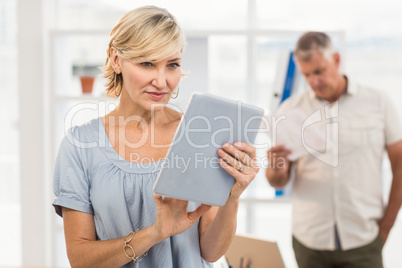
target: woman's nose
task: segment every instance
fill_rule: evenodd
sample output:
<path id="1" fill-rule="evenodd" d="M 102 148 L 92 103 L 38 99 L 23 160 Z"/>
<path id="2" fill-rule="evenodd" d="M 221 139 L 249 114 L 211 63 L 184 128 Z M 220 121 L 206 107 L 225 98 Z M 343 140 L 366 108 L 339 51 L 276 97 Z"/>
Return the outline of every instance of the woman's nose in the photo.
<path id="1" fill-rule="evenodd" d="M 155 76 L 152 82 L 152 86 L 153 85 L 158 88 L 162 89 L 166 87 L 167 83 L 166 82 L 166 77 L 165 70 L 159 69 L 157 69 L 155 73 Z"/>

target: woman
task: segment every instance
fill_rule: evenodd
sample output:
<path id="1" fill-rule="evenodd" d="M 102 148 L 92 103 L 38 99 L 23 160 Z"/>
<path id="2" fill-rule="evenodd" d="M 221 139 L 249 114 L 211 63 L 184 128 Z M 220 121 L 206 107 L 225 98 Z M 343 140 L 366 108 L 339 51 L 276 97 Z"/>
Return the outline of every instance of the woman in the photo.
<path id="1" fill-rule="evenodd" d="M 255 149 L 244 143 L 226 144 L 218 150 L 220 165 L 237 180 L 231 190 L 230 197 L 225 205 L 219 208 L 196 203 L 153 195 L 152 190 L 162 160 L 166 154 L 182 115 L 166 106 L 179 84 L 182 74 L 180 66 L 181 54 L 184 44 L 184 36 L 173 16 L 163 9 L 152 6 L 146 6 L 129 12 L 122 17 L 112 31 L 103 75 L 108 79 L 107 90 L 108 96 L 120 96 L 120 101 L 115 110 L 103 117 L 91 121 L 84 125 L 72 128 L 62 142 L 56 164 L 54 183 L 55 200 L 53 204 L 57 213 L 63 217 L 68 257 L 72 267 L 209 267 L 225 253 L 229 246 L 236 230 L 236 218 L 240 195 L 253 179 L 258 171 L 255 161 Z"/>

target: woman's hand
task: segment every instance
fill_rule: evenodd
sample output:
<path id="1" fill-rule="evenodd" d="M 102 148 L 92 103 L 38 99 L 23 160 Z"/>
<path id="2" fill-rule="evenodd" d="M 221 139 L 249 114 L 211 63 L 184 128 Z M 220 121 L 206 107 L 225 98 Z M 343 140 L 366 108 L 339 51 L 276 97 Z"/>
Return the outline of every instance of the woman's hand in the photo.
<path id="1" fill-rule="evenodd" d="M 220 157 L 219 161 L 221 166 L 231 175 L 235 178 L 235 182 L 231 190 L 230 197 L 233 198 L 239 198 L 242 193 L 248 186 L 255 177 L 259 170 L 259 168 L 256 162 L 256 149 L 252 146 L 246 143 L 236 142 L 233 146 L 227 143 L 223 145 L 223 148 L 218 150 L 218 153 Z"/>
<path id="2" fill-rule="evenodd" d="M 201 204 L 197 209 L 189 213 L 187 209 L 188 201 L 165 197 L 163 199 L 161 195 L 154 194 L 154 198 L 156 206 L 157 211 L 157 215 L 156 220 L 154 226 L 157 232 L 162 238 L 162 240 L 167 238 L 173 235 L 181 233 L 185 231 L 191 227 L 194 223 L 198 221 L 200 217 L 206 213 L 211 207 L 210 205 Z"/>

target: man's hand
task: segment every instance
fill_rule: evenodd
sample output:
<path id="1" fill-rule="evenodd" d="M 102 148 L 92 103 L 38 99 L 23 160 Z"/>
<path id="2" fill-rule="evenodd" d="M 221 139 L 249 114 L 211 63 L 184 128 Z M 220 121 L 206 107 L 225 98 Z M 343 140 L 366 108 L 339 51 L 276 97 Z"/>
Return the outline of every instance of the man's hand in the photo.
<path id="1" fill-rule="evenodd" d="M 393 222 L 391 221 L 389 221 L 384 218 L 379 222 L 378 227 L 379 225 L 379 233 L 382 238 L 383 242 L 384 245 L 386 241 L 391 230 L 393 226 Z"/>
<path id="2" fill-rule="evenodd" d="M 291 163 L 289 159 L 288 160 L 288 156 L 292 152 L 282 145 L 278 145 L 280 146 L 275 146 L 270 148 L 267 152 L 267 156 L 269 164 L 266 170 L 266 176 L 269 182 L 272 186 L 276 188 L 280 188 L 284 187 L 287 183 L 289 179 L 289 174 Z"/>
<path id="3" fill-rule="evenodd" d="M 279 146 L 275 146 L 270 148 L 267 152 L 267 156 L 269 163 L 268 169 L 269 168 L 274 170 L 277 172 L 287 172 L 289 168 L 289 164 L 290 162 L 288 158 L 288 155 L 292 152 L 285 147 L 286 146 L 280 145 Z"/>

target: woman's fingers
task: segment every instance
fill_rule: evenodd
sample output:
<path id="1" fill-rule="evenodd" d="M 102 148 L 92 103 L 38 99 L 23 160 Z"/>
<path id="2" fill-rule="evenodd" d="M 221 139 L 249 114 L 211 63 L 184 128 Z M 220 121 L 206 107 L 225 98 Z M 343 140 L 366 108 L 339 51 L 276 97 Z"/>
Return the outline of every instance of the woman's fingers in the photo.
<path id="1" fill-rule="evenodd" d="M 221 149 L 218 152 L 218 153 L 221 158 L 220 160 L 222 160 L 229 166 L 236 170 L 240 170 L 243 171 L 244 169 L 243 164 L 245 165 L 244 163 L 232 156 L 232 155 Z"/>
<path id="2" fill-rule="evenodd" d="M 162 196 L 154 193 L 153 195 L 155 202 L 157 205 L 162 204 L 160 203 L 164 201 L 163 200 Z"/>
<path id="3" fill-rule="evenodd" d="M 249 166 L 252 164 L 252 160 L 251 156 L 247 153 L 238 149 L 235 147 L 231 145 L 226 143 L 227 144 L 224 144 L 222 149 L 219 149 L 218 154 L 219 152 L 220 157 L 236 169 L 238 170 L 242 168 L 243 164 L 247 166 Z"/>
<path id="4" fill-rule="evenodd" d="M 175 206 L 173 207 L 184 209 L 182 208 L 187 208 L 188 202 L 189 201 L 174 198 L 168 197 L 164 197 L 160 195 L 156 194 L 154 194 L 154 198 L 157 205 L 164 205 Z"/>
<path id="5" fill-rule="evenodd" d="M 236 142 L 235 144 L 234 142 L 234 147 L 248 154 L 251 158 L 255 158 L 256 156 L 256 151 L 255 147 L 252 146 L 246 143 L 242 142 Z"/>
<path id="6" fill-rule="evenodd" d="M 234 177 L 240 173 L 241 172 L 229 164 L 223 159 L 221 159 L 223 158 L 219 159 L 219 162 L 223 169 L 224 168 L 226 171 L 227 172 Z"/>
<path id="7" fill-rule="evenodd" d="M 205 214 L 205 213 L 209 211 L 212 206 L 204 204 L 201 204 L 197 209 L 193 211 L 188 213 L 188 216 L 193 223 L 199 220 L 199 218 Z"/>
<path id="8" fill-rule="evenodd" d="M 256 160 L 256 151 L 255 147 L 243 142 L 236 142 L 233 146 L 239 150 L 244 151 L 248 157 L 249 161 L 246 165 L 254 169 L 258 172 L 259 170 L 259 166 Z"/>
<path id="9" fill-rule="evenodd" d="M 255 170 L 258 172 L 259 168 L 256 162 L 256 152 L 255 148 L 245 143 L 236 142 L 233 146 L 227 143 L 223 145 L 223 148 L 218 150 L 219 156 L 227 163 L 236 170 L 243 173 L 250 173 L 246 171 Z"/>
<path id="10" fill-rule="evenodd" d="M 236 182 L 232 187 L 230 195 L 232 197 L 238 198 L 241 194 L 247 187 L 254 178 L 258 172 L 259 168 L 256 162 L 256 151 L 254 147 L 246 143 L 237 142 L 233 146 L 228 144 L 224 144 L 223 148 L 218 150 L 218 153 L 220 157 L 219 161 L 221 166 L 231 175 L 235 178 Z"/>
<path id="11" fill-rule="evenodd" d="M 184 232 L 189 228 L 203 216 L 211 207 L 210 205 L 200 205 L 198 208 L 191 212 L 188 211 L 188 205 L 189 201 L 183 200 L 167 197 L 163 197 L 154 193 L 154 198 L 157 210 L 157 216 L 155 221 L 155 225 L 157 230 L 163 237 L 167 237 Z"/>

